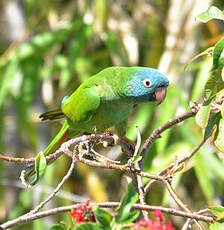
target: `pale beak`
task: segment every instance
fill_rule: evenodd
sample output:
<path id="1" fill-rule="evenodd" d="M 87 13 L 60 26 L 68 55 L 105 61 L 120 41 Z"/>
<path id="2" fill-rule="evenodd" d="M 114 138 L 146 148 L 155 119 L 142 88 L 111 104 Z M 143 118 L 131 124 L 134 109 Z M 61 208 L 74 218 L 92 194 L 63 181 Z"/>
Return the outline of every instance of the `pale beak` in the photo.
<path id="1" fill-rule="evenodd" d="M 167 91 L 167 87 L 163 86 L 164 87 L 158 87 L 155 91 L 156 101 L 157 99 L 158 104 L 161 104 L 165 98 L 166 96 Z"/>

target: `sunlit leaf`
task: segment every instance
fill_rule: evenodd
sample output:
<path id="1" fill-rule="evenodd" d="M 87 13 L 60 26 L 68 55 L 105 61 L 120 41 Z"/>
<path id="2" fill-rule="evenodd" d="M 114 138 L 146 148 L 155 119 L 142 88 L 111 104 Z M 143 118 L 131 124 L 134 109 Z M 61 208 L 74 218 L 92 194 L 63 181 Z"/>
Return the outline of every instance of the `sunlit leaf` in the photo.
<path id="1" fill-rule="evenodd" d="M 196 18 L 200 21 L 205 23 L 209 21 L 209 20 L 216 19 L 224 20 L 224 13 L 216 7 L 214 6 L 212 6 L 208 8 L 208 10 L 198 15 Z"/>
<path id="2" fill-rule="evenodd" d="M 220 206 L 213 206 L 209 207 L 210 212 L 212 212 L 217 218 L 217 220 L 220 220 L 224 218 L 224 207 Z"/>
<path id="3" fill-rule="evenodd" d="M 224 120 L 222 117 L 219 122 L 218 131 L 216 132 L 218 132 L 216 140 L 215 139 L 214 143 L 218 149 L 222 152 L 224 152 Z"/>
<path id="4" fill-rule="evenodd" d="M 215 75 L 212 75 L 206 83 L 205 87 L 205 91 L 210 91 L 210 95 L 213 95 L 217 93 L 224 88 L 224 82 L 223 82 L 221 77 L 217 74 L 213 74 Z"/>
<path id="5" fill-rule="evenodd" d="M 209 207 L 210 212 L 212 212 L 217 218 L 216 217 L 216 222 L 212 224 L 209 225 L 209 230 L 220 230 L 224 229 L 224 207 L 220 206 L 211 206 L 213 207 Z"/>
<path id="6" fill-rule="evenodd" d="M 224 222 L 216 222 L 214 223 L 209 225 L 209 230 L 223 230 L 224 228 Z"/>
<path id="7" fill-rule="evenodd" d="M 196 122 L 201 128 L 205 129 L 207 125 L 210 113 L 210 106 L 211 108 L 210 104 L 208 105 L 204 105 L 201 107 L 196 115 L 195 120 L 196 118 Z"/>
<path id="8" fill-rule="evenodd" d="M 218 113 L 216 114 L 211 117 L 210 118 L 208 121 L 204 134 L 204 139 L 206 139 L 211 135 L 215 128 L 215 126 L 217 126 L 219 121 L 221 117 L 220 113 Z"/>
<path id="9" fill-rule="evenodd" d="M 46 159 L 43 153 L 44 152 L 40 152 L 37 156 L 35 162 L 35 174 L 36 172 L 35 178 L 31 183 L 31 185 L 35 185 L 37 182 L 43 175 L 46 169 L 47 164 Z"/>
<path id="10" fill-rule="evenodd" d="M 215 70 L 216 69 L 224 66 L 224 37 L 218 41 L 215 46 L 213 54 L 213 68 L 211 69 Z"/>

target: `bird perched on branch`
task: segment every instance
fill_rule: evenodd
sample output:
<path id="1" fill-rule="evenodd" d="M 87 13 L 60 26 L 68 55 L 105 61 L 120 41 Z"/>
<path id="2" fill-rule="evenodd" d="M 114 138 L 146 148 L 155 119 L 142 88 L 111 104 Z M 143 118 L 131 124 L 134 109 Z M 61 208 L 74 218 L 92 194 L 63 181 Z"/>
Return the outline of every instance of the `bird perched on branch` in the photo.
<path id="1" fill-rule="evenodd" d="M 70 96 L 66 96 L 62 101 L 61 109 L 44 113 L 39 116 L 43 120 L 53 120 L 65 117 L 66 118 L 60 131 L 45 150 L 44 155 L 48 154 L 56 143 L 67 133 L 70 138 L 82 133 L 93 133 L 94 127 L 97 133 L 103 132 L 110 127 L 114 127 L 118 135 L 123 136 L 125 135 L 126 128 L 128 117 L 134 106 L 138 103 L 152 101 L 157 101 L 159 105 L 166 98 L 166 90 L 169 84 L 167 77 L 156 69 L 144 67 L 111 67 L 105 69 L 84 81 L 74 93 Z"/>

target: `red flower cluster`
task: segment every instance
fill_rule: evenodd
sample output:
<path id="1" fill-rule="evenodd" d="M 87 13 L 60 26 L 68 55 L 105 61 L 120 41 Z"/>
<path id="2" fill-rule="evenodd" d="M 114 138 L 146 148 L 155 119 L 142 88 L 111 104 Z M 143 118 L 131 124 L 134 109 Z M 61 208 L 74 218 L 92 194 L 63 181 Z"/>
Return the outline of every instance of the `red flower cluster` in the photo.
<path id="1" fill-rule="evenodd" d="M 72 210 L 70 214 L 71 214 L 71 215 L 75 220 L 77 224 L 79 224 L 83 222 L 96 222 L 96 221 L 92 208 L 90 206 L 90 202 L 88 199 L 84 204 L 80 204 L 76 207 L 78 208 L 72 209 Z"/>
<path id="2" fill-rule="evenodd" d="M 160 210 L 155 210 L 154 213 L 153 213 L 156 218 L 155 217 L 155 221 L 142 219 L 141 221 L 136 223 L 134 229 L 135 230 L 145 229 L 150 230 L 175 230 L 174 226 L 173 228 L 172 226 L 172 222 L 170 221 L 167 222 L 167 224 L 163 224 L 164 218 Z"/>

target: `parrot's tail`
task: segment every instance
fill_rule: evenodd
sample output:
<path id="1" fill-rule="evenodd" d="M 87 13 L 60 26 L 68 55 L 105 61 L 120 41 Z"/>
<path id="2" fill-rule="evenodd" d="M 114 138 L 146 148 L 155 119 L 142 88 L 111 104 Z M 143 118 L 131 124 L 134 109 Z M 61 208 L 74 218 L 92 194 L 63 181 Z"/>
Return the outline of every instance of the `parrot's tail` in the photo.
<path id="1" fill-rule="evenodd" d="M 55 110 L 53 111 L 49 111 L 44 113 L 39 116 L 40 119 L 41 117 L 42 121 L 49 120 L 53 120 L 60 119 L 66 116 L 64 114 L 61 110 Z"/>
<path id="2" fill-rule="evenodd" d="M 56 146 L 59 142 L 61 144 L 68 139 L 69 126 L 68 125 L 67 121 L 66 119 L 61 129 L 55 137 L 50 143 L 44 151 L 43 154 L 45 156 L 49 155 L 49 154 Z M 37 174 L 36 167 L 35 165 L 35 168 L 33 167 L 27 170 L 26 171 L 25 176 L 25 180 L 28 180 L 31 185 L 32 185 L 36 184 L 40 177 L 40 176 L 41 175 Z M 52 159 L 48 164 L 53 162 L 56 159 Z"/>

